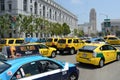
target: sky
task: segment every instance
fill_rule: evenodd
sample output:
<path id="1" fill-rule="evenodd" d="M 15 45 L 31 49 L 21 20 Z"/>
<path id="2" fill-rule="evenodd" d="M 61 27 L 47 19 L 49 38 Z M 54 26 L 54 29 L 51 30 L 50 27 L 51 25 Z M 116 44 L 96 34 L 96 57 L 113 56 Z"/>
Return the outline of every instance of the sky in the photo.
<path id="1" fill-rule="evenodd" d="M 91 9 L 94 8 L 96 10 L 97 18 L 97 27 L 98 31 L 101 31 L 101 24 L 104 20 L 104 19 L 108 17 L 110 19 L 120 19 L 120 0 L 53 0 L 55 1 L 62 6 L 74 14 L 78 17 L 78 23 L 80 24 L 84 24 L 85 22 L 89 22 L 89 14 Z"/>

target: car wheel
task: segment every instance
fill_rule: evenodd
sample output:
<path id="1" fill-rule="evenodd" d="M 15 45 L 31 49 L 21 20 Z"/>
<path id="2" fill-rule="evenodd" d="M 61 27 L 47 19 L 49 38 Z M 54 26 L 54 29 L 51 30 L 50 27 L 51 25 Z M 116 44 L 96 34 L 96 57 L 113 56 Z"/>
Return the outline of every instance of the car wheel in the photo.
<path id="1" fill-rule="evenodd" d="M 64 54 L 64 51 L 60 50 L 59 53 L 60 55 Z"/>
<path id="2" fill-rule="evenodd" d="M 54 50 L 51 55 L 52 58 L 56 57 L 56 52 Z"/>
<path id="3" fill-rule="evenodd" d="M 75 50 L 76 49 L 72 48 L 71 47 L 70 52 L 71 55 L 75 54 Z"/>
<path id="4" fill-rule="evenodd" d="M 116 60 L 119 61 L 120 59 L 120 55 L 117 55 L 117 56 Z"/>
<path id="5" fill-rule="evenodd" d="M 100 68 L 104 66 L 104 60 L 102 58 L 99 63 L 99 66 Z"/>
<path id="6" fill-rule="evenodd" d="M 72 73 L 68 78 L 68 80 L 78 80 L 78 77 L 76 73 Z"/>

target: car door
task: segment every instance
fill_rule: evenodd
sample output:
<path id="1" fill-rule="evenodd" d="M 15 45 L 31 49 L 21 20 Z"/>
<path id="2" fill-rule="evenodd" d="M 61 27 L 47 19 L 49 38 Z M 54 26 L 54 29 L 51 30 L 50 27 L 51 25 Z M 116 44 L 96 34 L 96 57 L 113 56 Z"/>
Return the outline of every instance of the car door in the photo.
<path id="1" fill-rule="evenodd" d="M 78 50 L 79 46 L 80 46 L 79 43 L 78 39 L 73 39 L 73 43 L 75 50 Z"/>
<path id="2" fill-rule="evenodd" d="M 61 66 L 56 63 L 52 61 L 47 60 L 43 60 L 38 62 L 42 64 L 42 68 L 43 70 L 42 71 L 44 75 L 45 73 L 44 77 L 45 75 L 49 77 L 49 79 L 47 80 L 63 80 L 62 77 L 62 66 Z"/>
<path id="3" fill-rule="evenodd" d="M 47 55 L 48 53 L 48 48 L 50 48 L 45 45 L 41 44 L 39 46 L 39 52 L 43 55 Z"/>
<path id="4" fill-rule="evenodd" d="M 112 60 L 113 55 L 114 51 L 113 50 L 109 50 L 109 45 L 103 45 L 102 48 L 102 52 L 104 56 L 105 60 L 105 63 L 111 62 Z"/>
<path id="5" fill-rule="evenodd" d="M 15 79 L 22 80 L 65 80 L 63 79 L 62 78 L 62 71 L 61 66 L 53 62 L 47 60 L 43 60 L 41 61 L 37 61 L 29 63 L 26 64 L 21 67 L 14 75 L 11 80 L 17 80 Z M 19 73 L 18 75 L 18 71 L 20 71 Z"/>
<path id="6" fill-rule="evenodd" d="M 84 42 L 80 39 L 78 39 L 78 49 L 82 48 L 84 46 Z"/>
<path id="7" fill-rule="evenodd" d="M 119 41 L 117 37 L 109 37 L 108 39 L 110 44 L 118 44 L 119 42 Z"/>
<path id="8" fill-rule="evenodd" d="M 36 61 L 35 61 L 33 62 L 32 62 L 22 65 L 15 73 L 11 79 L 12 80 L 50 80 L 50 78 L 48 77 L 51 77 L 41 71 L 42 69 L 42 67 L 40 65 L 38 66 Z"/>
<path id="9" fill-rule="evenodd" d="M 117 54 L 116 51 L 117 51 L 116 48 L 112 47 L 114 46 L 108 45 L 108 48 L 110 52 L 110 54 L 111 58 L 110 56 L 111 61 L 117 60 L 116 59 Z"/>

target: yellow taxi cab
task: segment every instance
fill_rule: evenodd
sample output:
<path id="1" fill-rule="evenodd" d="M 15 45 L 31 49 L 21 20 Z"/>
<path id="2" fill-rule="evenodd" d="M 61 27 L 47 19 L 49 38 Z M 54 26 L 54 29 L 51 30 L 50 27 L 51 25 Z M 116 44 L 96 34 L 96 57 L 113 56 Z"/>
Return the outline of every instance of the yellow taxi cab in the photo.
<path id="1" fill-rule="evenodd" d="M 0 39 L 0 52 L 2 49 L 2 47 L 6 46 L 19 45 L 23 43 L 24 43 L 24 38 L 4 38 Z"/>
<path id="2" fill-rule="evenodd" d="M 120 43 L 120 39 L 119 38 L 115 36 L 109 35 L 110 36 L 105 36 L 104 38 L 107 43 L 113 45 L 119 45 Z"/>
<path id="3" fill-rule="evenodd" d="M 69 38 L 62 38 L 58 40 L 57 49 L 60 53 L 60 54 L 64 54 L 62 53 L 67 52 L 71 54 L 75 54 L 79 48 L 80 48 L 86 44 L 79 38 L 71 38 L 67 37 Z"/>
<path id="4" fill-rule="evenodd" d="M 92 44 L 87 44 L 81 48 L 80 47 L 79 51 L 76 56 L 76 61 L 80 63 L 82 63 L 91 64 L 96 66 L 103 67 L 104 65 L 105 64 L 116 60 L 120 60 L 120 51 L 118 49 L 111 45 L 107 44 L 100 44 L 90 43 Z"/>
<path id="5" fill-rule="evenodd" d="M 56 48 L 57 46 L 56 47 L 58 40 L 61 38 L 58 37 L 56 38 L 48 38 L 45 44 L 48 46 Z"/>
<path id="6" fill-rule="evenodd" d="M 57 53 L 57 49 L 53 47 L 49 47 L 41 43 L 29 43 L 25 45 L 34 45 L 38 47 L 39 51 L 39 53 L 43 56 L 49 57 L 53 58 L 56 57 Z"/>

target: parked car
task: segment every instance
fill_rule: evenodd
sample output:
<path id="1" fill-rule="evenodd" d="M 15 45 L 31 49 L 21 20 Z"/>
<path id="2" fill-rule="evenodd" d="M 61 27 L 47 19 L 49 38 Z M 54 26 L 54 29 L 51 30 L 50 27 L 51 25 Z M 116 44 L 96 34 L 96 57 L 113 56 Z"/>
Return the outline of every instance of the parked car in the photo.
<path id="1" fill-rule="evenodd" d="M 43 56 L 49 57 L 53 58 L 56 57 L 57 53 L 57 49 L 53 47 L 49 47 L 41 43 L 29 43 L 25 45 L 34 45 L 38 47 L 39 51 L 39 53 Z"/>
<path id="2" fill-rule="evenodd" d="M 59 37 L 55 38 L 53 37 L 54 38 L 49 38 L 47 39 L 45 44 L 50 47 L 52 47 L 57 48 L 57 44 L 59 39 L 61 39 Z"/>
<path id="3" fill-rule="evenodd" d="M 24 44 L 17 46 L 7 46 L 3 47 L 2 52 L 2 54 L 6 55 L 8 59 L 9 58 L 14 58 L 14 56 L 17 57 L 14 55 L 18 55 L 19 57 L 18 53 L 21 55 L 19 56 L 33 55 L 40 54 L 40 55 L 53 58 L 56 57 L 57 53 L 57 49 L 52 47 L 49 47 L 41 43 L 27 43 L 29 44 Z"/>
<path id="4" fill-rule="evenodd" d="M 87 44 L 81 48 L 80 47 L 79 51 L 76 56 L 76 61 L 80 63 L 92 64 L 93 65 L 101 67 L 105 66 L 103 65 L 116 60 L 120 60 L 120 50 L 119 50 L 113 46 L 108 44 L 96 44 L 90 43 L 92 44 Z"/>
<path id="5" fill-rule="evenodd" d="M 59 40 L 57 46 L 57 50 L 61 53 L 59 54 L 64 54 L 66 52 L 70 54 L 75 54 L 79 48 L 80 48 L 86 44 L 80 39 L 78 38 L 62 38 L 60 39 Z"/>
<path id="6" fill-rule="evenodd" d="M 13 58 L 25 56 L 32 55 L 40 55 L 38 46 L 34 45 L 21 45 L 17 46 L 4 46 L 2 49 L 1 55 L 2 54 L 6 56 L 6 58 Z"/>
<path id="7" fill-rule="evenodd" d="M 46 57 L 38 56 L 25 56 L 27 57 L 22 57 L 15 59 L 10 60 L 2 62 L 1 60 L 0 63 L 0 80 L 78 80 L 79 71 L 74 64 L 69 63 L 65 62 L 63 62 L 51 59 Z"/>
<path id="8" fill-rule="evenodd" d="M 105 36 L 104 38 L 106 42 L 112 45 L 120 45 L 120 39 L 118 37 L 114 36 Z"/>
<path id="9" fill-rule="evenodd" d="M 19 45 L 24 43 L 24 38 L 4 38 L 0 39 L 0 52 L 4 46 L 10 46 L 15 45 Z"/>
<path id="10" fill-rule="evenodd" d="M 98 38 L 100 37 L 96 38 L 89 38 L 91 39 L 84 41 L 87 43 L 98 43 L 107 44 L 107 42 L 102 38 Z"/>

